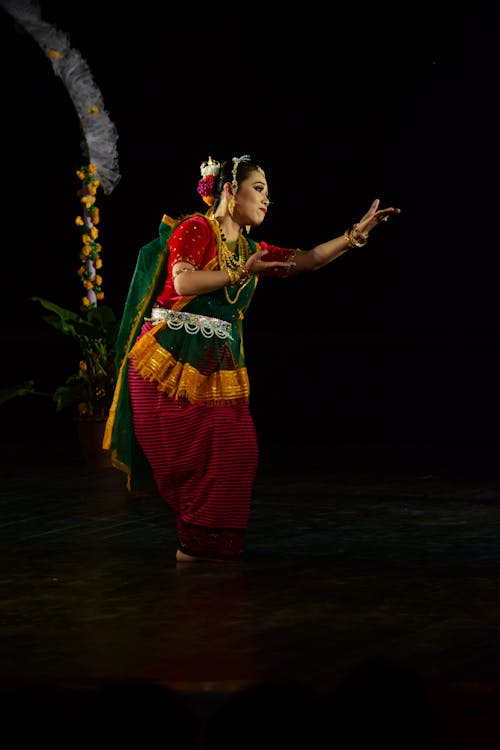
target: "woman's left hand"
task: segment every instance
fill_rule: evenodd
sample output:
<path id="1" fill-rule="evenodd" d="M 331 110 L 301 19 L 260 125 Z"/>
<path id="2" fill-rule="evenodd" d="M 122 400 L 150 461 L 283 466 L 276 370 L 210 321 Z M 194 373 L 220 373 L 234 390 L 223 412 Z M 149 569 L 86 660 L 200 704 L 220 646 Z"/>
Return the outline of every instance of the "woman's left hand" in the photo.
<path id="1" fill-rule="evenodd" d="M 380 200 L 376 198 L 373 202 L 368 211 L 356 225 L 356 232 L 364 234 L 369 233 L 372 229 L 380 223 L 388 220 L 392 216 L 400 213 L 401 212 L 399 208 L 389 207 L 390 208 L 379 209 Z"/>

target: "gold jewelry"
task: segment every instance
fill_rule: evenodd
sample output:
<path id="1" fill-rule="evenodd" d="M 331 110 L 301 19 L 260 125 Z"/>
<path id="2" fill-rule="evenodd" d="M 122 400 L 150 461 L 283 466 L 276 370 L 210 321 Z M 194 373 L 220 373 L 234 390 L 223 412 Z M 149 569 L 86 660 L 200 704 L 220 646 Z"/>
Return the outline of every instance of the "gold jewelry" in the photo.
<path id="1" fill-rule="evenodd" d="M 252 275 L 245 266 L 246 262 L 252 253 L 250 245 L 244 236 L 240 233 L 233 249 L 229 247 L 222 231 L 218 220 L 212 219 L 211 221 L 217 244 L 218 263 L 221 270 L 227 270 L 229 282 L 226 286 L 225 291 L 226 299 L 230 304 L 234 304 L 237 300 L 241 290 L 250 279 Z M 235 297 L 231 298 L 228 291 L 227 286 L 237 286 L 238 290 Z"/>
<path id="2" fill-rule="evenodd" d="M 232 190 L 232 197 L 228 205 L 228 212 L 232 218 L 235 206 L 235 196 L 238 190 L 239 186 L 237 176 L 238 166 L 240 162 L 251 162 L 251 156 L 247 154 L 239 157 L 233 157 L 232 178 L 231 186 Z"/>
<path id="3" fill-rule="evenodd" d="M 354 224 L 352 230 L 346 230 L 343 236 L 347 243 L 350 248 L 358 247 L 362 247 L 367 244 L 368 236 L 368 232 L 364 233 L 358 230 L 358 225 Z M 362 242 L 354 236 L 354 232 L 358 233 L 362 239 Z"/>
<path id="4" fill-rule="evenodd" d="M 237 270 L 239 278 L 239 284 L 242 285 L 247 281 L 250 280 L 252 274 L 250 272 L 246 266 L 247 265 L 241 265 L 243 266 L 239 266 Z"/>
<path id="5" fill-rule="evenodd" d="M 384 215 L 386 216 L 382 217 L 381 221 L 385 222 L 388 221 L 389 217 L 389 215 Z"/>

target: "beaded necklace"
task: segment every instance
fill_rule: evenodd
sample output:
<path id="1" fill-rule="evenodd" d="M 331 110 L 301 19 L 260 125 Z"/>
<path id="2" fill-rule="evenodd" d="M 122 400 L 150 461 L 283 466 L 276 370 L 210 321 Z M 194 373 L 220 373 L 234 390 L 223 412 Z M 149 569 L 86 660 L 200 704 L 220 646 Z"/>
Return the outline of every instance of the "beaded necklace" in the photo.
<path id="1" fill-rule="evenodd" d="M 212 224 L 216 238 L 217 244 L 217 251 L 219 267 L 223 269 L 229 268 L 235 270 L 244 266 L 251 253 L 251 249 L 249 243 L 243 235 L 239 234 L 238 239 L 233 242 L 228 242 L 225 237 L 217 221 L 212 219 Z M 225 294 L 227 301 L 231 304 L 236 303 L 242 290 L 249 280 L 248 278 L 242 285 L 238 287 L 235 297 L 231 298 L 228 287 L 224 287 Z"/>

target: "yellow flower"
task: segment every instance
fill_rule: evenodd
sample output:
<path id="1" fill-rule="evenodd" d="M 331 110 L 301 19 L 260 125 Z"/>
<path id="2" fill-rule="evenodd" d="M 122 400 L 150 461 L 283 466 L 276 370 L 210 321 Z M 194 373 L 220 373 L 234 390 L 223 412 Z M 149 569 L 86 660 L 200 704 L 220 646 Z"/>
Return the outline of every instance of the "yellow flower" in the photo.
<path id="1" fill-rule="evenodd" d="M 84 298 L 82 312 L 91 307 L 95 307 L 95 301 L 104 299 L 104 295 L 101 290 L 102 277 L 96 275 L 96 270 L 101 268 L 103 264 L 99 256 L 102 246 L 96 241 L 99 235 L 97 225 L 100 220 L 99 210 L 95 204 L 97 189 L 101 183 L 97 176 L 97 169 L 93 163 L 85 167 L 81 167 L 76 173 L 82 182 L 82 187 L 77 193 L 79 199 L 85 208 L 83 216 L 76 219 L 76 224 L 83 228 L 82 239 L 83 245 L 80 252 L 80 260 L 82 265 L 78 272 L 83 286 L 90 293 Z M 88 110 L 94 114 L 99 114 L 98 108 L 94 105 Z"/>
<path id="2" fill-rule="evenodd" d="M 91 105 L 93 106 L 89 107 L 88 112 L 91 114 L 99 114 L 100 112 L 99 108 L 95 105 Z"/>

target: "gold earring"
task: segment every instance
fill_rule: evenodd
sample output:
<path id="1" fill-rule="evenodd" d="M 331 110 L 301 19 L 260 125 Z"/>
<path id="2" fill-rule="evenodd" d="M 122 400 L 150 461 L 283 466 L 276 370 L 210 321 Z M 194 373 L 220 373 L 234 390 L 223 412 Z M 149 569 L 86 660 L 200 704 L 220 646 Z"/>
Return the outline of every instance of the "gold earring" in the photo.
<path id="1" fill-rule="evenodd" d="M 247 235 L 249 234 L 251 229 L 251 225 L 246 225 L 245 227 Z"/>
<path id="2" fill-rule="evenodd" d="M 228 207 L 228 211 L 231 217 L 233 217 L 234 210 L 235 206 L 235 198 L 236 197 L 232 196 L 229 202 Z"/>

